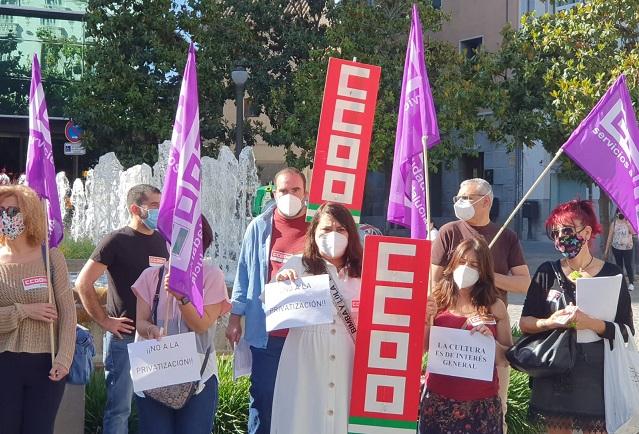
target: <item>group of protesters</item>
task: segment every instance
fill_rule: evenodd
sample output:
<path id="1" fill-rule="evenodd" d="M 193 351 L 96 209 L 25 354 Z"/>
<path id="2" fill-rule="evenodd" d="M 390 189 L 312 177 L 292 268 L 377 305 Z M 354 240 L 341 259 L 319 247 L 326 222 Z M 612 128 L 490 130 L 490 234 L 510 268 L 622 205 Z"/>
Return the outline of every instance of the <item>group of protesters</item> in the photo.
<path id="1" fill-rule="evenodd" d="M 103 355 L 107 395 L 102 433 L 127 434 L 133 397 L 137 405 L 140 433 L 210 434 L 213 428 L 218 399 L 218 383 L 214 341 L 217 319 L 230 311 L 226 335 L 232 346 L 244 339 L 252 354 L 248 432 L 252 434 L 347 434 L 356 333 L 351 325 L 357 325 L 363 258 L 362 235 L 350 212 L 342 204 L 323 203 L 307 223 L 307 183 L 302 172 L 286 167 L 274 177 L 273 201 L 249 225 L 243 238 L 230 300 L 221 270 L 212 264 L 204 266 L 203 315 L 199 314 L 190 300 L 169 286 L 169 251 L 163 237 L 156 231 L 161 191 L 149 185 L 137 185 L 128 192 L 129 225 L 111 232 L 99 243 L 77 277 L 75 288 L 86 311 L 104 331 Z M 443 225 L 432 241 L 431 266 L 433 289 L 427 305 L 426 348 L 431 326 L 464 329 L 494 338 L 496 354 L 492 382 L 431 373 L 427 376 L 419 414 L 419 433 L 506 433 L 505 419 L 510 369 L 505 354 L 513 345 L 507 293 L 527 294 L 518 327 L 530 335 L 568 327 L 591 331 L 611 341 L 615 338 L 615 324 L 591 317 L 576 307 L 575 278 L 622 274 L 619 267 L 592 255 L 593 242 L 602 231 L 590 202 L 576 199 L 556 206 L 544 224 L 561 258 L 542 263 L 531 278 L 517 234 L 507 228 L 496 240 L 500 227 L 489 219 L 493 198 L 491 184 L 480 178 L 465 180 L 453 200 L 457 220 Z M 74 353 L 76 315 L 75 304 L 64 257 L 56 248 L 47 253 L 42 247 L 46 234 L 44 214 L 37 195 L 24 185 L 0 185 L 0 434 L 51 434 Z M 605 432 L 603 361 L 604 340 L 577 344 L 577 362 L 568 374 L 532 379 L 529 418 L 546 426 L 549 433 L 565 433 L 581 429 L 585 433 Z M 175 409 L 142 392 L 134 394 L 127 345 L 138 339 L 155 339 L 186 331 L 194 331 L 202 370 L 197 389 L 183 407 Z M 328 273 L 333 298 L 339 296 L 348 308 L 342 315 L 333 307 L 333 323 L 266 332 L 263 289 L 272 282 Z M 625 225 L 622 214 L 617 214 L 610 240 L 617 261 L 626 264 L 627 282 L 623 280 L 614 322 L 634 332 L 629 289 L 633 288 L 633 270 L 625 251 L 632 247 L 632 228 Z M 93 285 L 105 271 L 108 277 L 106 311 Z M 204 251 L 213 243 L 213 229 L 202 219 Z M 51 357 L 50 325 L 54 325 L 56 357 Z M 54 297 L 49 301 L 47 279 L 42 285 L 41 275 L 51 279 Z M 562 292 L 561 302 L 550 296 L 557 286 Z"/>

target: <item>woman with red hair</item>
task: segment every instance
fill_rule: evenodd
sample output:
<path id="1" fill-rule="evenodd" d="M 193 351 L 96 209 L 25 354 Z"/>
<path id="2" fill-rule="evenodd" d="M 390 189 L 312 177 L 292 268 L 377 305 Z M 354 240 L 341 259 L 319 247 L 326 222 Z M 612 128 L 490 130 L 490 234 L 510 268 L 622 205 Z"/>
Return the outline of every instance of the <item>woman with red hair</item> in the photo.
<path id="1" fill-rule="evenodd" d="M 594 257 L 589 248 L 601 229 L 590 201 L 573 200 L 557 206 L 550 214 L 545 224 L 548 235 L 563 258 L 556 261 L 548 261 L 540 265 L 533 278 L 526 297 L 519 326 L 526 335 L 540 333 L 554 329 L 571 327 L 578 330 L 592 330 L 601 338 L 614 340 L 615 328 L 613 323 L 588 316 L 577 307 L 569 305 L 576 305 L 576 279 L 580 277 L 598 277 L 619 275 L 621 271 L 617 266 Z M 529 418 L 545 425 L 551 434 L 567 434 L 580 429 L 585 433 L 605 433 L 604 374 L 603 370 L 604 356 L 603 339 L 594 342 L 577 344 L 577 359 L 574 367 L 568 374 L 531 379 L 532 392 L 529 407 Z M 614 322 L 620 325 L 625 339 L 627 339 L 626 324 L 634 331 L 630 297 L 626 284 L 622 281 Z M 610 297 L 606 290 L 602 288 L 601 298 Z"/>

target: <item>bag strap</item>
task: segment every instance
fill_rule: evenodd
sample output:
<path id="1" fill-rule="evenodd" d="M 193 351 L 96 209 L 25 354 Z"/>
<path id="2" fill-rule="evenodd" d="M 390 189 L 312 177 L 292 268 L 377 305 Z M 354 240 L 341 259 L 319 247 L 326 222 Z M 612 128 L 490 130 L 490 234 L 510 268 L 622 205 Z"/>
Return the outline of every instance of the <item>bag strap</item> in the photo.
<path id="1" fill-rule="evenodd" d="M 331 299 L 337 311 L 340 318 L 347 329 L 350 333 L 351 338 L 355 343 L 356 332 L 357 334 L 357 328 L 345 301 L 338 288 L 330 272 L 326 271 L 329 277 L 330 287 Z"/>
<path id="2" fill-rule="evenodd" d="M 565 282 L 561 273 L 557 268 L 555 264 L 559 264 L 560 267 L 561 265 L 559 259 L 556 263 L 552 261 L 550 263 L 557 280 L 559 287 L 561 290 L 561 298 L 563 302 L 564 306 L 565 309 L 568 305 L 565 298 L 565 290 L 564 286 Z"/>
<path id="3" fill-rule="evenodd" d="M 164 273 L 164 266 L 161 266 L 158 271 L 158 278 L 157 285 L 153 300 L 152 311 L 152 320 L 155 325 L 157 325 L 157 313 L 159 302 L 160 293 L 162 281 Z M 168 325 L 165 326 L 168 327 Z"/>

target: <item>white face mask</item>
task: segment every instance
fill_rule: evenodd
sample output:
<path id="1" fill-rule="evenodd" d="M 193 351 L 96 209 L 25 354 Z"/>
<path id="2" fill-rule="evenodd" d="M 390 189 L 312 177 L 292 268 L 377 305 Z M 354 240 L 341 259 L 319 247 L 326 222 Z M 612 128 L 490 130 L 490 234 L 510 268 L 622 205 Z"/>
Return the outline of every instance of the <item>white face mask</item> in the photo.
<path id="1" fill-rule="evenodd" d="M 348 238 L 342 234 L 334 231 L 332 232 L 326 233 L 314 236 L 320 253 L 324 257 L 333 259 L 336 258 L 340 258 L 344 253 L 348 245 Z"/>
<path id="2" fill-rule="evenodd" d="M 287 194 L 278 198 L 276 202 L 278 210 L 286 217 L 293 217 L 297 215 L 301 210 L 303 205 L 301 200 L 296 196 L 291 194 Z"/>
<path id="3" fill-rule="evenodd" d="M 453 275 L 453 279 L 458 288 L 467 288 L 473 286 L 479 279 L 479 272 L 475 269 L 467 265 L 460 265 L 454 270 Z"/>
<path id="4" fill-rule="evenodd" d="M 487 195 L 485 195 L 473 202 L 469 200 L 459 199 L 454 205 L 454 211 L 457 218 L 464 221 L 467 221 L 471 219 L 475 216 L 475 210 L 473 205 L 483 199 Z"/>

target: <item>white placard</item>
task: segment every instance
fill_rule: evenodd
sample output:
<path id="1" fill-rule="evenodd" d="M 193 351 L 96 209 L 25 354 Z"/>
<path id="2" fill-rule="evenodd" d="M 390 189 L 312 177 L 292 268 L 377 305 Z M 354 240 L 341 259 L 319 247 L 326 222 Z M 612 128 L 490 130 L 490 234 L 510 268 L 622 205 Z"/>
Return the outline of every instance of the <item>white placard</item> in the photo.
<path id="1" fill-rule="evenodd" d="M 237 344 L 234 345 L 233 360 L 234 381 L 243 376 L 247 376 L 251 374 L 252 366 L 252 354 L 250 348 L 248 344 L 242 336 Z"/>
<path id="2" fill-rule="evenodd" d="M 458 377 L 488 381 L 492 381 L 495 365 L 495 338 L 485 336 L 477 332 L 472 335 L 466 330 L 443 327 L 433 326 L 430 328 L 428 362 L 427 367 L 428 372 Z"/>
<path id="3" fill-rule="evenodd" d="M 199 380 L 202 361 L 197 351 L 194 331 L 186 333 L 162 337 L 160 340 L 146 340 L 132 343 L 127 345 L 131 369 L 131 376 L 135 393 L 150 389 Z"/>
<path id="4" fill-rule="evenodd" d="M 286 280 L 265 285 L 265 295 L 266 331 L 270 331 L 289 328 L 332 323 L 333 319 L 333 308 L 329 288 L 330 284 L 328 274 L 314 276 L 302 277 L 294 281 Z"/>
<path id="5" fill-rule="evenodd" d="M 576 281 L 576 299 L 577 307 L 589 316 L 605 321 L 613 321 L 616 315 L 619 295 L 621 286 L 622 274 L 614 276 L 588 278 L 578 278 Z M 595 342 L 601 339 L 593 330 L 577 330 L 577 343 L 584 343 Z"/>

